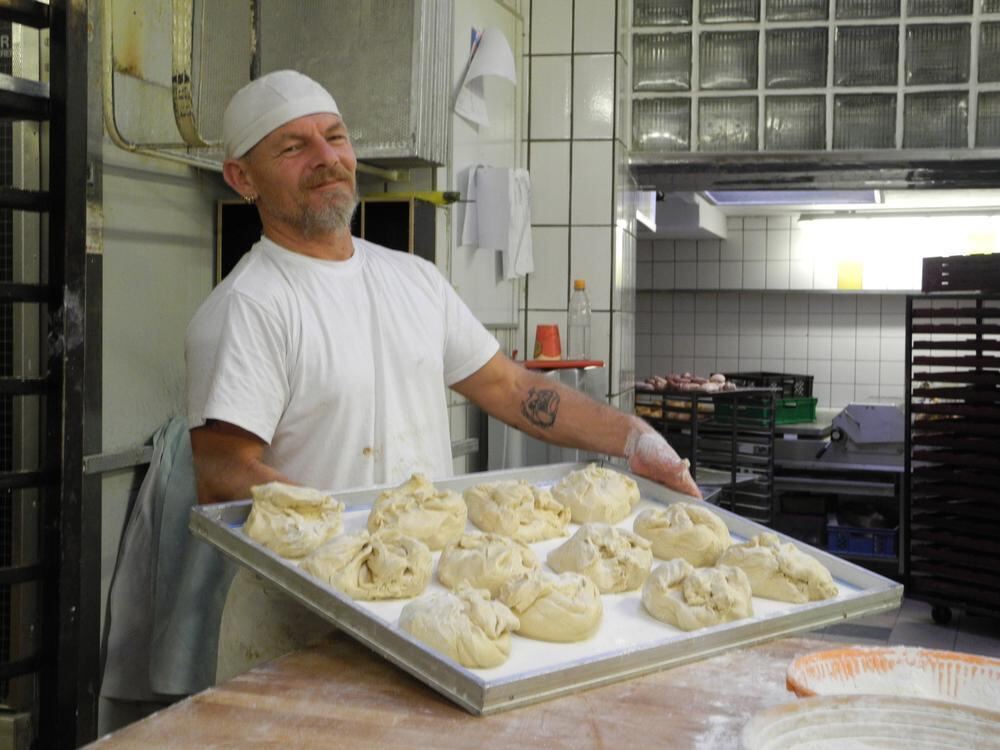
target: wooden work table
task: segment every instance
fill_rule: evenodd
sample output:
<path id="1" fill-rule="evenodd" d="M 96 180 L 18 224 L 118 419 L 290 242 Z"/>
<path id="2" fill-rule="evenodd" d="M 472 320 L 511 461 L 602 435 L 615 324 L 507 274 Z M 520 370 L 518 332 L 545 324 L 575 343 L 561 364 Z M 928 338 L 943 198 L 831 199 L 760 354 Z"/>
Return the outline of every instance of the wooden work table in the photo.
<path id="1" fill-rule="evenodd" d="M 134 748 L 278 747 L 284 749 L 345 747 L 400 748 L 634 748 L 655 746 L 677 748 L 738 748 L 741 728 L 752 715 L 764 707 L 796 700 L 785 688 L 785 670 L 794 656 L 831 647 L 829 642 L 802 638 L 785 638 L 633 679 L 485 717 L 474 717 L 388 662 L 343 635 L 335 635 L 313 646 L 280 658 L 186 700 L 97 741 L 91 747 L 104 750 Z"/>

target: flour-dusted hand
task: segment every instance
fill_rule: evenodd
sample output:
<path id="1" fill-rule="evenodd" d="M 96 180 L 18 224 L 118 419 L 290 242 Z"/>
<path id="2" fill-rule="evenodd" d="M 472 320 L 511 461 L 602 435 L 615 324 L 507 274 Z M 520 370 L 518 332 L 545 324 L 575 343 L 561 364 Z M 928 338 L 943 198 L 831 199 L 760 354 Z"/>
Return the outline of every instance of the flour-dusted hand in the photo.
<path id="1" fill-rule="evenodd" d="M 628 460 L 630 471 L 651 480 L 655 481 L 679 492 L 701 499 L 701 493 L 689 472 L 689 461 L 680 458 L 676 452 L 662 436 L 644 422 L 641 426 L 633 428 L 628 436 L 625 447 L 625 456 Z"/>

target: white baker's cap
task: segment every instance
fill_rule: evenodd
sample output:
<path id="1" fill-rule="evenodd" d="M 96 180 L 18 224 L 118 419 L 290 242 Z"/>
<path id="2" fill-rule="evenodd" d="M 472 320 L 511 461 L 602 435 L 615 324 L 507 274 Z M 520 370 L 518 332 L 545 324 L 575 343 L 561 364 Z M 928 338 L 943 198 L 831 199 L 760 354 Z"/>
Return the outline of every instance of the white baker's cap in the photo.
<path id="1" fill-rule="evenodd" d="M 309 77 L 292 70 L 282 70 L 269 73 L 250 82 L 234 94 L 223 115 L 223 138 L 226 158 L 240 158 L 272 131 L 297 118 L 310 114 L 325 113 L 340 114 L 336 102 L 325 88 Z"/>

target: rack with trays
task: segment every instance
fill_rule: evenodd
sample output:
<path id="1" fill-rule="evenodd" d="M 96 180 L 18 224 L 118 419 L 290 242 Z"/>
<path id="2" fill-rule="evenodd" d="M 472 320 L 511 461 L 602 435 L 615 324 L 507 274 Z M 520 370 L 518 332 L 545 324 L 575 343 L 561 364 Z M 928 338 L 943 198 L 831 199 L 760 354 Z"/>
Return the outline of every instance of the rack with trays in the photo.
<path id="1" fill-rule="evenodd" d="M 754 521 L 769 523 L 773 520 L 773 504 L 775 392 L 769 389 L 741 389 L 714 393 L 692 391 L 653 393 L 636 393 L 637 412 L 658 429 L 683 458 L 690 460 L 692 474 L 697 482 L 699 468 L 722 470 L 728 474 L 730 480 L 721 486 L 718 504 Z M 658 408 L 662 411 L 659 417 L 650 416 L 648 410 Z M 746 481 L 747 475 L 753 475 L 753 479 Z"/>
<path id="2" fill-rule="evenodd" d="M 952 605 L 991 615 L 1000 615 L 1000 501 L 996 489 L 1000 481 L 1000 326 L 1000 294 L 951 294 L 907 297 L 906 422 L 903 541 L 908 594 L 932 603 L 935 620 L 947 622 Z"/>

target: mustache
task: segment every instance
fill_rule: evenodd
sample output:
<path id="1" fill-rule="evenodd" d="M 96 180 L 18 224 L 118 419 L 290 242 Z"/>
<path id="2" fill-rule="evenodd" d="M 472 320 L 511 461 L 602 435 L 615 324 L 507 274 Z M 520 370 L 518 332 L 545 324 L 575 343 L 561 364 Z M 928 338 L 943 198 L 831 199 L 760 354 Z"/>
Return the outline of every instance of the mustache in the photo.
<path id="1" fill-rule="evenodd" d="M 317 170 L 303 180 L 303 187 L 308 188 L 313 188 L 332 181 L 344 181 L 353 183 L 353 175 L 345 168 L 339 165 L 335 165 L 330 167 L 323 167 Z"/>

